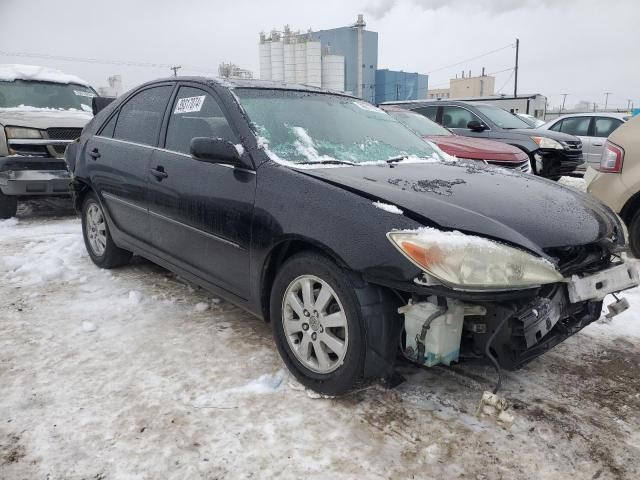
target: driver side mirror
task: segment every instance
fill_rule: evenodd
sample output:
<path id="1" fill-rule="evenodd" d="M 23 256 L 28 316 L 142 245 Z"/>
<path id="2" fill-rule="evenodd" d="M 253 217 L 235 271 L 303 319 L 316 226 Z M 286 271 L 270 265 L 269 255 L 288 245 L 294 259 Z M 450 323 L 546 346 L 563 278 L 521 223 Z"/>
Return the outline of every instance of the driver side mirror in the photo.
<path id="1" fill-rule="evenodd" d="M 483 131 L 487 129 L 487 125 L 480 121 L 476 120 L 468 121 L 467 128 L 473 131 Z"/>
<path id="2" fill-rule="evenodd" d="M 227 164 L 237 166 L 241 165 L 240 156 L 235 146 L 230 142 L 220 138 L 200 137 L 196 137 L 191 140 L 190 147 L 190 153 L 198 160 L 205 162 Z"/>

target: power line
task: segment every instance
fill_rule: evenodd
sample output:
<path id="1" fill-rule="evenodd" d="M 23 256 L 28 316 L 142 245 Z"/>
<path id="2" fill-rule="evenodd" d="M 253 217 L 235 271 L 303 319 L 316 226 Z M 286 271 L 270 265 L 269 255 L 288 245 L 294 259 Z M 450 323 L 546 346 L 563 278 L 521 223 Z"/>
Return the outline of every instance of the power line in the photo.
<path id="1" fill-rule="evenodd" d="M 456 63 L 443 66 L 433 70 L 426 72 L 426 74 L 431 74 L 440 71 L 472 61 L 477 59 L 482 58 L 497 52 L 504 50 L 508 48 L 513 48 L 515 44 L 509 44 L 503 47 L 484 53 L 479 55 L 465 60 L 460 61 Z"/>

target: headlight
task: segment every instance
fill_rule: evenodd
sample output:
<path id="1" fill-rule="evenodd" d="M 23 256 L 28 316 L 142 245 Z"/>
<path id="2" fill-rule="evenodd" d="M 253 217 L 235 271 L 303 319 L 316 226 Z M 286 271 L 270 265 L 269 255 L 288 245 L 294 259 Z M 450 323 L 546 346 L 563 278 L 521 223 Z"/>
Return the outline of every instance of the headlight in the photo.
<path id="1" fill-rule="evenodd" d="M 563 145 L 559 142 L 555 140 L 544 137 L 534 136 L 530 138 L 541 148 L 550 149 L 559 149 L 563 150 L 564 149 Z"/>
<path id="2" fill-rule="evenodd" d="M 31 128 L 17 127 L 5 127 L 6 137 L 9 139 L 37 139 L 42 138 L 41 131 L 36 129 Z"/>
<path id="3" fill-rule="evenodd" d="M 390 241 L 414 264 L 446 285 L 463 290 L 499 290 L 532 287 L 562 281 L 563 277 L 550 262 L 519 249 L 507 246 L 491 240 L 458 232 L 445 232 L 431 228 L 422 228 L 418 230 L 406 231 L 394 231 L 387 234 Z"/>

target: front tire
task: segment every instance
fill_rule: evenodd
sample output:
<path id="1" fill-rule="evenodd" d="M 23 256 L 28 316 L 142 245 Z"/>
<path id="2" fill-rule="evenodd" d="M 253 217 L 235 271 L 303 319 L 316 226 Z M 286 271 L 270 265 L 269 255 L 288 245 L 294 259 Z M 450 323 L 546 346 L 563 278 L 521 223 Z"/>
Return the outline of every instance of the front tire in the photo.
<path id="1" fill-rule="evenodd" d="M 17 212 L 17 198 L 13 196 L 9 196 L 4 194 L 0 191 L 0 219 L 7 219 L 11 218 L 15 216 Z"/>
<path id="2" fill-rule="evenodd" d="M 362 312 L 356 293 L 348 274 L 325 256 L 315 253 L 303 253 L 293 257 L 284 264 L 275 278 L 270 299 L 270 315 L 275 341 L 280 354 L 287 367 L 304 386 L 322 394 L 341 395 L 352 389 L 363 376 L 365 355 L 367 345 Z"/>
<path id="3" fill-rule="evenodd" d="M 121 249 L 115 245 L 109 231 L 105 214 L 93 191 L 85 197 L 83 204 L 81 217 L 83 234 L 85 245 L 91 259 L 98 267 L 108 269 L 118 267 L 127 264 L 132 256 L 131 252 Z"/>
<path id="4" fill-rule="evenodd" d="M 640 258 L 640 210 L 638 210 L 633 216 L 628 226 L 629 244 L 631 251 L 634 257 Z"/>

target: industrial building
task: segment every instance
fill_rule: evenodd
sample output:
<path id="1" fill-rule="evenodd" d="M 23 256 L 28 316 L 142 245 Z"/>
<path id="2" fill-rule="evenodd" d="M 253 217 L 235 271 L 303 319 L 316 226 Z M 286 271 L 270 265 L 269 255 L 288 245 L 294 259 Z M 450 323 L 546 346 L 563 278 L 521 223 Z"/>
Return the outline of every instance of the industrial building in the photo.
<path id="1" fill-rule="evenodd" d="M 359 14 L 353 25 L 331 29 L 305 32 L 293 31 L 286 25 L 282 32 L 274 30 L 269 34 L 261 33 L 259 42 L 260 74 L 261 79 L 310 85 L 332 90 L 347 92 L 373 103 L 386 100 L 427 98 L 427 76 L 414 73 L 396 72 L 388 70 L 378 70 L 378 33 L 367 30 L 363 15 Z"/>
<path id="2" fill-rule="evenodd" d="M 478 76 L 471 76 L 471 71 L 466 77 L 463 71 L 462 76 L 450 79 L 448 89 L 430 89 L 426 98 L 433 99 L 460 99 L 466 97 L 482 97 L 494 95 L 495 87 L 495 77 L 484 74 L 484 67 L 482 74 Z"/>
<path id="3" fill-rule="evenodd" d="M 375 82 L 375 103 L 379 104 L 386 101 L 412 100 L 425 99 L 428 89 L 428 76 L 423 74 L 398 71 L 394 71 L 386 69 L 380 69 L 376 71 Z"/>

